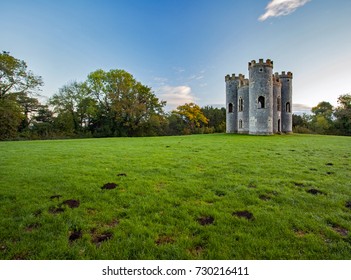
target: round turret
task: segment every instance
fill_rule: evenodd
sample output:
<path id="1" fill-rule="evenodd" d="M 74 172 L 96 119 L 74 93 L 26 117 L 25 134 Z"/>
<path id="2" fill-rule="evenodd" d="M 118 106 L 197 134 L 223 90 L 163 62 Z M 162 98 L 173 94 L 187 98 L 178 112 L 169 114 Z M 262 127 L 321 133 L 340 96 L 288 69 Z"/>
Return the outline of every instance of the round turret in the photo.
<path id="1" fill-rule="evenodd" d="M 264 135 L 273 134 L 273 80 L 272 76 L 273 66 L 273 61 L 267 59 L 265 63 L 261 58 L 259 62 L 253 61 L 249 62 L 248 66 L 249 70 L 249 102 L 250 106 L 249 115 L 249 134 L 260 134 Z"/>
<path id="2" fill-rule="evenodd" d="M 282 132 L 287 133 L 291 133 L 292 131 L 292 82 L 293 74 L 290 72 L 285 73 L 284 71 L 280 76 L 279 74 L 279 79 L 281 83 L 281 100 L 282 108 L 281 112 L 282 126 Z"/>
<path id="3" fill-rule="evenodd" d="M 278 73 L 275 73 L 272 78 L 273 78 L 273 133 L 280 133 L 281 131 L 281 84 L 280 82 Z"/>
<path id="4" fill-rule="evenodd" d="M 225 76 L 226 88 L 226 132 L 229 133 L 235 133 L 238 131 L 237 122 L 237 101 L 238 87 L 241 75 L 241 73 L 239 76 L 235 76 L 233 73 L 231 77 L 230 75 Z"/>
<path id="5" fill-rule="evenodd" d="M 240 80 L 240 82 L 238 90 L 238 133 L 247 134 L 249 133 L 249 80 L 244 78 Z"/>

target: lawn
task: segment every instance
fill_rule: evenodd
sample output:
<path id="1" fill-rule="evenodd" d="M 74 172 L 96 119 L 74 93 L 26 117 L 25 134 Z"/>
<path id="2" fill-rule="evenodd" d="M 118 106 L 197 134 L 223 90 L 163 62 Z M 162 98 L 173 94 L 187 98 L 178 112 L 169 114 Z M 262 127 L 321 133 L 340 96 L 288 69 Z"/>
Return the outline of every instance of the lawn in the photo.
<path id="1" fill-rule="evenodd" d="M 86 139 L 74 140 L 0 142 L 0 259 L 351 259 L 351 137 L 305 135 L 256 136 L 216 134 L 170 137 Z"/>

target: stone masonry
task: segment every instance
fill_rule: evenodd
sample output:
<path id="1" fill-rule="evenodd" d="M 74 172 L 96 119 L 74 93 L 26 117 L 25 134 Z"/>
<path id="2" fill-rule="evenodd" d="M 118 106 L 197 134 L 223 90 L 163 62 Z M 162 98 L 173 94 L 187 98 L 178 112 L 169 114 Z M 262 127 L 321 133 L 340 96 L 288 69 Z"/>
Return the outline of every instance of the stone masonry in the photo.
<path id="1" fill-rule="evenodd" d="M 257 62 L 254 60 L 248 63 L 249 79 L 246 79 L 244 75 L 240 74 L 236 77 L 235 74 L 225 76 L 226 88 L 226 133 L 254 134 L 259 135 L 268 135 L 278 133 L 292 133 L 292 80 L 293 76 L 291 72 L 285 72 L 273 74 L 273 61 L 268 58 L 265 62 L 262 58 Z"/>

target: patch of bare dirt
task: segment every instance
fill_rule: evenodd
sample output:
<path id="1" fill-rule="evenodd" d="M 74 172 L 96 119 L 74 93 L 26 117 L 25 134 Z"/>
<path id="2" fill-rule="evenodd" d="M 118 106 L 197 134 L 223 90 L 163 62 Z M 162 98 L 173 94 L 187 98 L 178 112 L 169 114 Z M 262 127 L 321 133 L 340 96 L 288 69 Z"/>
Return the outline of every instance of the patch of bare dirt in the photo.
<path id="1" fill-rule="evenodd" d="M 324 194 L 322 191 L 315 189 L 310 189 L 306 191 L 309 193 L 315 195 Z"/>
<path id="2" fill-rule="evenodd" d="M 211 216 L 204 216 L 197 219 L 197 221 L 203 226 L 213 224 L 214 220 L 215 219 Z"/>
<path id="3" fill-rule="evenodd" d="M 106 189 L 104 190 L 108 190 L 115 189 L 118 185 L 116 183 L 108 183 L 104 184 L 101 188 L 102 190 Z"/>
<path id="4" fill-rule="evenodd" d="M 195 247 L 188 250 L 188 252 L 192 255 L 196 257 L 200 256 L 204 250 L 204 248 L 200 245 L 196 246 Z"/>
<path id="5" fill-rule="evenodd" d="M 69 238 L 69 242 L 72 242 L 77 240 L 81 238 L 82 236 L 83 235 L 81 230 L 75 230 L 71 232 Z"/>
<path id="6" fill-rule="evenodd" d="M 37 217 L 41 215 L 42 214 L 42 210 L 40 209 L 36 210 L 33 214 L 36 218 Z"/>
<path id="7" fill-rule="evenodd" d="M 39 223 L 31 223 L 33 224 L 28 224 L 30 225 L 26 226 L 26 230 L 27 232 L 31 232 L 36 229 L 37 229 L 42 225 Z"/>
<path id="8" fill-rule="evenodd" d="M 259 198 L 260 199 L 264 201 L 267 201 L 271 199 L 271 197 L 263 194 L 264 195 L 260 195 Z"/>
<path id="9" fill-rule="evenodd" d="M 218 190 L 216 192 L 215 190 L 215 195 L 219 197 L 222 197 L 226 195 L 226 193 L 224 191 Z"/>
<path id="10" fill-rule="evenodd" d="M 62 202 L 62 205 L 66 205 L 71 208 L 75 208 L 79 207 L 80 203 L 79 200 L 69 199 L 70 200 L 66 200 Z"/>
<path id="11" fill-rule="evenodd" d="M 174 243 L 175 242 L 174 238 L 170 236 L 164 235 L 160 236 L 155 242 L 158 246 L 159 245 Z"/>
<path id="12" fill-rule="evenodd" d="M 234 211 L 232 215 L 242 218 L 246 218 L 248 220 L 253 220 L 254 218 L 253 214 L 250 212 L 246 210 L 242 211 L 239 211 L 235 212 Z"/>
<path id="13" fill-rule="evenodd" d="M 300 229 L 294 228 L 293 230 L 296 236 L 298 237 L 302 237 L 306 235 L 307 233 L 304 231 Z"/>
<path id="14" fill-rule="evenodd" d="M 112 238 L 113 237 L 113 233 L 111 232 L 103 232 L 105 233 L 97 234 L 95 232 L 95 234 L 92 241 L 96 246 L 99 246 L 104 242 Z"/>
<path id="15" fill-rule="evenodd" d="M 66 210 L 63 208 L 58 206 L 58 207 L 53 206 L 49 208 L 49 212 L 52 214 L 58 214 L 63 212 Z"/>
<path id="16" fill-rule="evenodd" d="M 341 236 L 346 237 L 348 235 L 349 231 L 345 228 L 336 224 L 333 224 L 332 227 L 333 230 L 341 235 Z"/>
<path id="17" fill-rule="evenodd" d="M 319 171 L 315 168 L 311 168 L 308 170 L 315 171 Z"/>

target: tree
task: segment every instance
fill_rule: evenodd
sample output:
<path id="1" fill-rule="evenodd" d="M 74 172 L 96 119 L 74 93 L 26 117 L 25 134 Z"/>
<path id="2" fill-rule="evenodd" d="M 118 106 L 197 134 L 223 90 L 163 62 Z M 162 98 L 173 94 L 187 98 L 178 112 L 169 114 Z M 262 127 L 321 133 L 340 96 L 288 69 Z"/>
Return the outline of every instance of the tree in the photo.
<path id="1" fill-rule="evenodd" d="M 95 129 L 99 130 L 107 136 L 129 136 L 140 135 L 148 125 L 155 115 L 159 116 L 164 114 L 163 109 L 166 103 L 157 98 L 150 88 L 136 81 L 131 74 L 123 70 L 114 69 L 107 72 L 102 70 L 98 70 L 89 74 L 87 81 L 87 85 L 93 98 L 97 101 L 99 106 L 98 121 L 98 127 Z"/>
<path id="2" fill-rule="evenodd" d="M 53 97 L 49 100 L 49 104 L 52 105 L 57 116 L 55 123 L 60 129 L 62 129 L 69 134 L 77 134 L 83 131 L 87 128 L 92 125 L 92 121 L 96 114 L 97 110 L 97 105 L 95 100 L 90 97 L 90 93 L 85 83 L 72 82 L 60 88 L 58 93 L 52 96 Z"/>
<path id="3" fill-rule="evenodd" d="M 0 55 L 0 127 L 1 139 L 10 139 L 16 137 L 20 126 L 22 129 L 28 127 L 30 119 L 30 114 L 39 103 L 35 98 L 27 97 L 30 95 L 37 92 L 43 84 L 42 78 L 39 76 L 35 76 L 31 71 L 27 69 L 27 65 L 24 61 L 17 59 L 12 56 L 7 52 L 2 52 Z"/>
<path id="4" fill-rule="evenodd" d="M 331 121 L 332 121 L 333 109 L 333 107 L 329 102 L 323 101 L 316 106 L 312 108 L 312 113 L 316 115 L 317 116 L 323 116 L 326 120 Z"/>
<path id="5" fill-rule="evenodd" d="M 332 117 L 333 115 L 333 107 L 329 102 L 323 101 L 316 106 L 312 108 L 312 114 L 313 112 L 311 123 L 311 128 L 316 132 L 320 134 L 330 133 L 333 129 L 334 126 Z"/>
<path id="6" fill-rule="evenodd" d="M 339 129 L 341 134 L 347 135 L 351 135 L 351 94 L 346 94 L 344 95 L 340 95 L 338 99 L 338 103 L 339 105 L 336 109 L 334 114 L 336 118 L 336 125 L 337 129 Z"/>
<path id="7" fill-rule="evenodd" d="M 195 128 L 198 128 L 204 125 L 208 124 L 208 120 L 204 115 L 199 106 L 193 103 L 187 103 L 184 105 L 178 106 L 177 109 L 172 112 L 174 114 L 180 117 L 187 125 L 188 129 L 190 129 L 190 132 L 194 133 L 195 132 Z"/>
<path id="8" fill-rule="evenodd" d="M 17 136 L 18 128 L 24 118 L 19 105 L 18 104 L 18 103 L 13 100 L 9 99 L 1 99 L 0 97 L 0 140 L 9 140 L 14 138 Z"/>
<path id="9" fill-rule="evenodd" d="M 211 106 L 206 106 L 201 108 L 201 110 L 206 118 L 208 119 L 208 127 L 213 129 L 216 132 L 225 132 L 226 124 L 225 126 L 226 120 L 226 109 L 224 108 L 215 108 Z"/>
<path id="10" fill-rule="evenodd" d="M 7 52 L 0 53 L 0 99 L 1 99 L 14 94 L 23 94 L 27 95 L 29 94 L 36 93 L 43 84 L 42 78 L 40 76 L 36 76 L 29 70 L 27 70 L 27 64 L 22 60 L 16 59 Z"/>
<path id="11" fill-rule="evenodd" d="M 24 117 L 21 123 L 20 130 L 24 130 L 28 128 L 31 122 L 32 115 L 33 113 L 38 111 L 40 105 L 41 105 L 37 98 L 30 97 L 24 94 L 18 94 L 17 99 L 18 104 L 19 104 L 24 115 Z"/>

